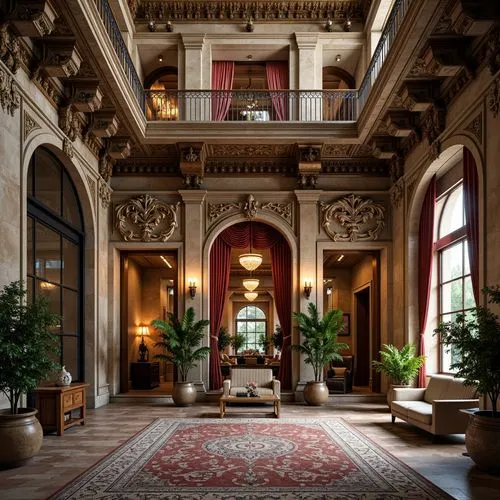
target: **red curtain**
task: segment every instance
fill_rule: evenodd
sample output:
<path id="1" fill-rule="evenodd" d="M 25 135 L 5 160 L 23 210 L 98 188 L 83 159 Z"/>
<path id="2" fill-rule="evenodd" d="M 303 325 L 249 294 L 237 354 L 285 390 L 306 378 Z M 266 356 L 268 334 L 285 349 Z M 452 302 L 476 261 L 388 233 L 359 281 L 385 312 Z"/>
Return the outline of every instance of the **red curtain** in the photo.
<path id="1" fill-rule="evenodd" d="M 291 350 L 284 347 L 291 343 L 291 254 L 288 243 L 279 232 L 266 224 L 254 222 L 242 222 L 234 225 L 223 231 L 215 241 L 210 254 L 210 291 L 211 337 L 217 337 L 220 326 L 224 304 L 229 282 L 230 258 L 230 251 L 232 247 L 239 248 L 246 248 L 251 244 L 253 248 L 258 249 L 271 248 L 271 253 L 273 281 L 275 292 L 276 307 L 283 332 L 284 339 L 279 376 L 283 389 L 291 389 Z M 222 384 L 222 379 L 216 338 L 212 338 L 211 342 L 210 365 L 210 389 L 218 389 Z M 225 278 L 227 284 L 222 289 L 222 283 Z M 214 283 L 219 283 L 220 287 L 216 289 Z M 215 318 L 211 319 L 213 314 L 220 314 Z M 224 253 L 220 249 L 224 247 Z"/>
<path id="2" fill-rule="evenodd" d="M 287 63 L 277 62 L 268 62 L 266 65 L 267 86 L 270 91 L 271 100 L 278 119 L 280 121 L 284 121 L 288 120 L 287 94 L 283 92 L 272 92 L 274 91 L 285 90 L 289 89 L 289 69 Z"/>
<path id="3" fill-rule="evenodd" d="M 231 92 L 228 91 L 232 90 L 234 74 L 234 61 L 216 61 L 212 63 L 212 90 L 214 91 L 212 94 L 212 121 L 221 121 L 225 120 L 231 104 Z M 222 90 L 218 94 L 216 90 Z"/>
<path id="4" fill-rule="evenodd" d="M 473 291 L 476 304 L 479 304 L 479 224 L 478 201 L 478 176 L 476 164 L 472 153 L 466 148 L 464 148 L 463 161 L 463 181 L 464 203 L 467 224 L 466 225 L 468 244 L 469 261 Z"/>
<path id="5" fill-rule="evenodd" d="M 218 355 L 218 333 L 221 325 L 225 299 L 229 284 L 230 266 L 231 247 L 225 243 L 223 239 L 217 238 L 214 242 L 210 254 L 210 346 L 211 350 L 210 361 L 210 389 L 217 389 L 221 387 L 223 382 L 220 365 L 220 359 Z M 214 297 L 222 299 L 223 300 L 213 300 Z"/>
<path id="6" fill-rule="evenodd" d="M 434 217 L 436 194 L 436 178 L 434 174 L 429 184 L 424 200 L 421 212 L 419 228 L 418 251 L 418 295 L 419 317 L 419 327 L 420 337 L 419 354 L 425 355 L 425 329 L 427 318 L 431 285 L 432 269 L 433 248 L 434 230 Z M 419 371 L 418 380 L 418 387 L 426 387 L 426 368 L 425 362 Z"/>

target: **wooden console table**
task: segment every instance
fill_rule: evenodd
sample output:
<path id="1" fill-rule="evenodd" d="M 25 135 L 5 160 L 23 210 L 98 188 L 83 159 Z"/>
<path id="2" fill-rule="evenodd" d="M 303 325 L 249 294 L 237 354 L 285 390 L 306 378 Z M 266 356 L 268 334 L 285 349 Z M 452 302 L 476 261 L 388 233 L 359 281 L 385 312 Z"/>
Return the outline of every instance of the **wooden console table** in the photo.
<path id="1" fill-rule="evenodd" d="M 35 390 L 36 394 L 36 407 L 38 411 L 38 418 L 43 429 L 44 433 L 56 431 L 58 435 L 62 435 L 66 429 L 78 424 L 85 425 L 86 402 L 86 388 L 90 385 L 83 383 L 75 383 L 68 386 L 53 386 L 39 387 Z M 77 416 L 72 412 L 78 412 Z"/>
<path id="2" fill-rule="evenodd" d="M 131 365 L 131 375 L 132 389 L 151 389 L 159 386 L 160 382 L 160 371 L 159 362 L 133 362 Z"/>

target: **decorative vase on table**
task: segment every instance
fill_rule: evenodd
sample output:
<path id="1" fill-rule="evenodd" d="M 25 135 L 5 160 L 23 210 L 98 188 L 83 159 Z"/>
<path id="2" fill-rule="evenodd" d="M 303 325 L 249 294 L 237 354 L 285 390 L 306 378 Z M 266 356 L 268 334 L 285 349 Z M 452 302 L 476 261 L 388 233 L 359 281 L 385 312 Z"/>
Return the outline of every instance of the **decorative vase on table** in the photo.
<path id="1" fill-rule="evenodd" d="M 61 386 L 70 386 L 72 381 L 72 377 L 70 373 L 65 369 L 64 365 L 59 373 L 58 373 L 56 381 L 56 385 Z"/>
<path id="2" fill-rule="evenodd" d="M 247 382 L 246 388 L 248 397 L 258 397 L 258 393 L 257 386 L 256 382 Z"/>

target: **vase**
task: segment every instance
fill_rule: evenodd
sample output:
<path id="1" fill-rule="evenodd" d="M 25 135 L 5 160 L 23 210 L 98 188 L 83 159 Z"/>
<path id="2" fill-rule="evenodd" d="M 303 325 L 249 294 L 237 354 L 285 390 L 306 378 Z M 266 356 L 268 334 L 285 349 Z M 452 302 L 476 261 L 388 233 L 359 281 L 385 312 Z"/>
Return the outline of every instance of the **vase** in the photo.
<path id="1" fill-rule="evenodd" d="M 311 381 L 306 384 L 303 394 L 304 400 L 308 405 L 317 406 L 325 405 L 328 401 L 328 396 L 329 392 L 325 382 L 323 381 L 315 382 L 317 381 Z"/>
<path id="2" fill-rule="evenodd" d="M 61 386 L 70 386 L 72 381 L 72 377 L 70 373 L 65 369 L 64 365 L 61 370 L 58 374 L 56 380 L 56 385 Z"/>

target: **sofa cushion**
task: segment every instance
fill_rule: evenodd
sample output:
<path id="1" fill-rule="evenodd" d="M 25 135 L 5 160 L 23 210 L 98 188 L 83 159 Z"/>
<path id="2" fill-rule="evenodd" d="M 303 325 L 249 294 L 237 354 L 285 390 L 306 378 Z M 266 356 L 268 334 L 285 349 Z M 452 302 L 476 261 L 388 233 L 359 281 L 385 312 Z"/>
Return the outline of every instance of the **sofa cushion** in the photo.
<path id="1" fill-rule="evenodd" d="M 346 372 L 347 368 L 343 367 L 333 367 L 334 376 L 344 376 L 345 372 Z"/>
<path id="2" fill-rule="evenodd" d="M 415 405 L 408 408 L 408 419 L 412 420 L 428 425 L 432 425 L 432 412 L 433 408 L 432 405 L 424 402 L 415 402 L 419 405 Z"/>
<path id="3" fill-rule="evenodd" d="M 248 382 L 252 381 L 256 383 L 258 388 L 263 387 L 272 389 L 272 384 L 273 376 L 271 368 L 236 368 L 236 367 L 231 370 L 230 379 L 231 377 L 231 386 L 240 387 L 245 387 Z"/>
<path id="4" fill-rule="evenodd" d="M 464 380 L 460 378 L 455 378 L 448 375 L 433 375 L 430 380 L 425 393 L 424 399 L 428 404 L 435 400 L 464 399 L 475 399 L 476 389 L 474 386 L 467 386 L 463 384 Z"/>
<path id="5" fill-rule="evenodd" d="M 410 408 L 416 408 L 420 406 L 418 405 L 425 404 L 430 407 L 432 412 L 432 405 L 428 405 L 428 404 L 421 401 L 392 401 L 391 406 L 391 411 L 393 410 L 403 415 L 407 416 Z"/>

